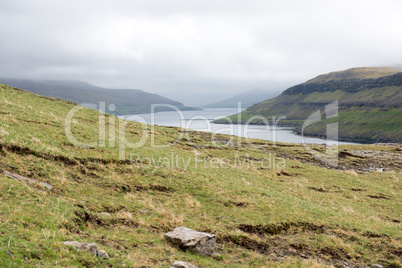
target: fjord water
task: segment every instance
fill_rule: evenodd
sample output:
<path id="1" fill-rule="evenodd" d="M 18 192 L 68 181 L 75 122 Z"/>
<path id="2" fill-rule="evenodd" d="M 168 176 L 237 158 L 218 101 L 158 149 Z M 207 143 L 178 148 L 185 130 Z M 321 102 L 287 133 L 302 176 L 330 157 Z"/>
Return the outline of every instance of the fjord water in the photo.
<path id="1" fill-rule="evenodd" d="M 224 117 L 238 113 L 242 111 L 235 108 L 205 108 L 204 110 L 188 111 L 173 111 L 131 115 L 119 116 L 126 119 L 154 125 L 181 127 L 187 129 L 212 132 L 212 133 L 227 134 L 238 136 L 267 140 L 278 142 L 297 143 L 312 143 L 321 144 L 325 143 L 329 145 L 340 144 L 354 144 L 356 143 L 343 142 L 339 142 L 317 138 L 303 137 L 294 133 L 292 128 L 286 127 L 254 125 L 222 124 L 215 124 L 211 121 Z"/>

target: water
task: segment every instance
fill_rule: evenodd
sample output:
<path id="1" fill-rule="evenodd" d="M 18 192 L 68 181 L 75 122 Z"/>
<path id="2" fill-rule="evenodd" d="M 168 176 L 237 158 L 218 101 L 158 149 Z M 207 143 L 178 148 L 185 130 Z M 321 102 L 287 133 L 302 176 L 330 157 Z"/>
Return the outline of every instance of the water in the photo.
<path id="1" fill-rule="evenodd" d="M 201 131 L 206 131 L 214 133 L 227 134 L 238 136 L 268 140 L 277 142 L 298 143 L 310 143 L 334 145 L 335 144 L 357 144 L 355 143 L 334 141 L 317 138 L 303 137 L 294 133 L 292 128 L 286 127 L 282 127 L 255 125 L 239 125 L 235 124 L 231 125 L 225 124 L 215 124 L 211 121 L 230 115 L 236 114 L 240 111 L 236 108 L 207 108 L 203 110 L 193 111 L 174 111 L 154 113 L 120 116 L 123 118 L 135 121 L 163 126 L 172 126 Z"/>

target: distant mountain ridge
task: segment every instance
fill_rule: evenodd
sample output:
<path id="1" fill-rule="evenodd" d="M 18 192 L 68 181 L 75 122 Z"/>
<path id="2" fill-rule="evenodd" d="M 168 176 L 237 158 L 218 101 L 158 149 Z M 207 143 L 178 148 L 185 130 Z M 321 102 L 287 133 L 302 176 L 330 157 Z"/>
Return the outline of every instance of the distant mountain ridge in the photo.
<path id="1" fill-rule="evenodd" d="M 203 107 L 208 108 L 237 108 L 238 106 L 239 101 L 240 103 L 242 108 L 247 108 L 257 103 L 261 102 L 261 100 L 265 100 L 273 97 L 277 94 L 267 91 L 268 90 L 251 90 L 246 92 L 227 99 L 217 102 L 203 106 Z"/>
<path id="2" fill-rule="evenodd" d="M 240 114 L 231 116 L 231 120 L 238 123 L 245 123 L 254 116 L 262 116 L 269 120 L 283 116 L 287 117 L 280 121 L 279 125 L 296 127 L 296 133 L 312 136 L 326 138 L 326 125 L 337 122 L 339 127 L 338 140 L 368 143 L 383 142 L 402 142 L 402 74 L 400 70 L 386 67 L 378 68 L 366 68 L 355 68 L 318 76 L 301 84 L 289 88 L 277 97 L 251 106 Z M 320 110 L 324 110 L 325 106 L 337 101 L 339 113 L 333 118 L 323 118 L 318 122 L 311 124 L 303 130 L 303 124 L 312 114 Z M 262 124 L 263 120 L 250 120 L 256 124 Z M 225 123 L 225 119 L 219 119 L 217 123 Z"/>
<path id="3" fill-rule="evenodd" d="M 115 110 L 111 111 L 107 109 L 107 112 L 119 115 L 145 113 L 151 112 L 151 104 L 166 104 L 175 106 L 182 110 L 195 110 L 196 108 L 185 106 L 181 103 L 161 96 L 157 94 L 150 93 L 137 89 L 111 89 L 95 86 L 85 82 L 72 80 L 34 80 L 22 79 L 0 78 L 0 83 L 32 92 L 33 93 L 50 97 L 58 98 L 80 104 L 87 103 L 91 103 L 97 105 L 101 102 L 105 102 L 107 107 L 111 104 L 115 104 Z M 171 111 L 166 107 L 158 107 L 155 111 Z"/>

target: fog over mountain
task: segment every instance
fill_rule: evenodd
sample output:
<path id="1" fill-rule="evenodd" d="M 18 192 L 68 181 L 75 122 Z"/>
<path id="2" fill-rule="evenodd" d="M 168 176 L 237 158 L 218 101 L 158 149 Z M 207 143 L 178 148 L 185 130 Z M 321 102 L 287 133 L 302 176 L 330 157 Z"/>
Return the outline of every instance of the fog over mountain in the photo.
<path id="1" fill-rule="evenodd" d="M 155 93 L 180 101 L 187 105 L 200 105 L 229 98 L 256 88 L 267 88 L 278 94 L 286 88 L 321 73 L 361 66 L 400 66 L 402 59 L 402 35 L 398 34 L 402 23 L 402 2 L 395 0 L 376 1 L 372 0 L 286 1 L 254 0 L 249 1 L 231 0 L 214 1 L 156 0 L 117 1 L 95 0 L 80 1 L 18 0 L 2 0 L 0 4 L 0 32 L 2 39 L 0 46 L 0 73 L 2 77 L 33 79 L 62 79 L 83 81 L 109 88 L 136 88 Z"/>

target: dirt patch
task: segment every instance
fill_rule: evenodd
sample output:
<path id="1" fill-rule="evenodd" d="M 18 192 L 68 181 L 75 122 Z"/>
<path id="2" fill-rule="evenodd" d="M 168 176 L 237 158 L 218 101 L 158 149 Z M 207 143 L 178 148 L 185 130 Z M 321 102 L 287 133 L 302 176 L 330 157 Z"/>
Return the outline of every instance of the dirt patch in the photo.
<path id="1" fill-rule="evenodd" d="M 106 220 L 99 217 L 99 216 L 92 214 L 89 213 L 85 211 L 76 211 L 73 213 L 79 218 L 75 218 L 74 221 L 76 224 L 80 225 L 88 223 L 88 222 L 94 225 L 101 226 L 108 226 L 108 224 Z"/>
<path id="2" fill-rule="evenodd" d="M 343 249 L 338 247 L 324 247 L 320 249 L 319 248 L 318 253 L 322 255 L 328 256 L 332 259 L 337 261 L 338 262 L 340 260 L 348 260 L 352 259 L 352 256 L 347 252 Z"/>
<path id="3" fill-rule="evenodd" d="M 230 207 L 235 206 L 240 208 L 244 208 L 250 205 L 248 204 L 250 203 L 243 202 L 227 201 L 229 202 L 224 202 L 224 204 L 226 207 Z"/>
<path id="4" fill-rule="evenodd" d="M 279 234 L 288 231 L 293 228 L 298 229 L 296 228 L 301 228 L 302 230 L 306 230 L 313 231 L 316 233 L 323 233 L 327 229 L 332 228 L 329 226 L 322 225 L 306 222 L 283 222 L 278 224 L 260 225 L 256 225 L 240 224 L 237 228 L 247 233 L 253 234 L 266 235 L 266 234 L 271 235 Z"/>
<path id="5" fill-rule="evenodd" d="M 218 236 L 217 241 L 218 244 L 228 243 L 232 243 L 234 244 L 242 247 L 249 250 L 253 250 L 265 255 L 267 255 L 270 253 L 269 248 L 270 250 L 270 245 L 266 243 L 262 243 L 252 239 L 245 236 L 234 236 L 227 235 L 225 236 Z"/>
<path id="6" fill-rule="evenodd" d="M 151 190 L 161 192 L 171 192 L 175 191 L 171 188 L 166 186 L 158 185 L 152 185 L 144 186 L 136 185 L 131 188 L 133 189 L 131 190 L 140 192 L 143 191 L 147 191 Z"/>
<path id="7" fill-rule="evenodd" d="M 367 191 L 368 190 L 356 188 L 352 188 L 351 190 L 357 192 Z"/>
<path id="8" fill-rule="evenodd" d="M 389 236 L 385 234 L 380 234 L 368 231 L 364 232 L 360 235 L 367 237 L 372 238 L 389 238 Z"/>
<path id="9" fill-rule="evenodd" d="M 88 223 L 98 226 L 111 228 L 116 225 L 123 225 L 128 227 L 137 228 L 139 227 L 139 224 L 130 219 L 123 218 L 111 219 L 103 219 L 96 215 L 89 213 L 86 211 L 74 211 L 75 215 L 78 217 L 73 220 L 76 224 L 80 225 Z"/>
<path id="10" fill-rule="evenodd" d="M 34 151 L 29 148 L 12 144 L 0 144 L 0 151 L 1 151 L 9 152 L 21 155 L 33 155 L 33 156 L 47 160 L 61 162 L 67 165 L 75 165 L 79 163 L 74 159 L 71 159 L 67 157 L 60 155 L 53 155 L 45 153 L 41 153 Z"/>
<path id="11" fill-rule="evenodd" d="M 321 187 L 307 187 L 310 189 L 320 192 L 328 192 L 330 191 L 326 189 Z"/>
<path id="12" fill-rule="evenodd" d="M 274 173 L 278 176 L 292 176 L 294 175 L 290 173 L 283 169 L 277 171 Z"/>
<path id="13" fill-rule="evenodd" d="M 368 197 L 375 199 L 383 199 L 387 200 L 392 199 L 384 194 L 380 193 L 376 195 L 368 195 Z"/>

